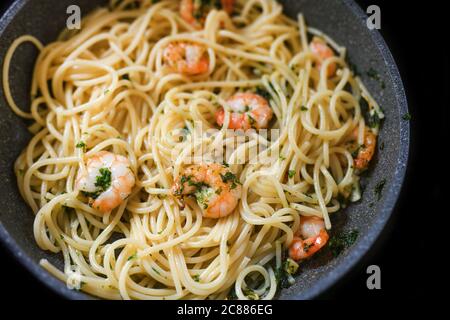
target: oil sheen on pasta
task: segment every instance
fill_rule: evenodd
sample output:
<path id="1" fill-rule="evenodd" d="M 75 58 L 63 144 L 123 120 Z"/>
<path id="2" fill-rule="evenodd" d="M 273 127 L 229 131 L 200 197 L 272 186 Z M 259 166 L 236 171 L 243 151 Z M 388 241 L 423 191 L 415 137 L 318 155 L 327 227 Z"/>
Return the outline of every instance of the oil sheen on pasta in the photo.
<path id="1" fill-rule="evenodd" d="M 224 1 L 205 6 L 203 1 L 182 1 L 182 5 L 193 11 L 180 13 L 180 1 L 112 1 L 109 7 L 97 9 L 83 19 L 81 30 L 63 32 L 58 40 L 45 46 L 32 36 L 23 36 L 14 41 L 5 58 L 3 73 L 5 94 L 13 112 L 33 122 L 28 129 L 35 135 L 15 163 L 15 171 L 20 192 L 35 214 L 33 232 L 39 248 L 63 255 L 65 269 L 59 270 L 45 259 L 40 264 L 53 275 L 87 293 L 107 299 L 225 299 L 232 289 L 239 299 L 272 299 L 278 290 L 274 270 L 282 265 L 282 253 L 300 245 L 303 251 L 296 253 L 299 259 L 306 257 L 305 240 L 299 233 L 303 221 L 318 221 L 324 225 L 323 231 L 331 228 L 329 215 L 340 209 L 340 198 L 358 201 L 358 173 L 366 168 L 372 155 L 378 127 L 365 124 L 360 102 L 364 100 L 371 114 L 383 119 L 381 109 L 345 62 L 346 50 L 318 30 L 307 27 L 301 13 L 295 21 L 284 15 L 282 6 L 274 0 Z M 276 138 L 261 136 L 258 126 L 224 161 L 239 185 L 240 200 L 232 213 L 218 219 L 206 217 L 193 196 L 175 197 L 171 191 L 174 183 L 188 166 L 187 160 L 200 144 L 207 154 L 230 143 L 224 136 L 231 121 L 229 99 L 239 93 L 262 95 L 272 115 L 267 125 L 280 131 Z M 32 78 L 32 106 L 16 106 L 9 87 L 8 76 L 15 49 L 24 42 L 32 42 L 40 51 Z M 83 176 L 94 162 L 102 176 L 95 184 L 107 188 L 117 179 L 127 177 L 129 186 L 119 190 L 121 197 L 112 210 L 100 206 L 102 198 L 89 192 Z M 235 159 L 260 145 L 280 151 L 266 163 L 235 163 Z M 184 56 L 189 52 L 200 55 L 194 65 Z M 212 136 L 197 132 L 198 126 L 205 129 L 217 128 Z M 100 168 L 118 162 L 117 173 Z M 219 126 L 216 117 L 223 110 Z"/>

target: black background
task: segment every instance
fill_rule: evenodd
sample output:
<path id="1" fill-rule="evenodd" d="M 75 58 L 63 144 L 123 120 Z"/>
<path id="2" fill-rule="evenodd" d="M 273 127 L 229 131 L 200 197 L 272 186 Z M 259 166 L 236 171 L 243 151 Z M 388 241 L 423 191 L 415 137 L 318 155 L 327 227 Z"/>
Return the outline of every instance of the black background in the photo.
<path id="1" fill-rule="evenodd" d="M 428 285 L 433 282 L 432 278 L 439 275 L 435 269 L 430 266 L 434 264 L 431 260 L 440 257 L 431 253 L 436 247 L 438 233 L 442 233 L 443 223 L 439 220 L 447 213 L 439 205 L 443 201 L 443 189 L 438 183 L 438 179 L 444 180 L 442 169 L 447 166 L 443 152 L 449 145 L 444 124 L 448 122 L 449 54 L 446 50 L 449 28 L 445 26 L 443 1 L 418 2 L 414 1 L 392 1 L 356 0 L 364 10 L 371 4 L 380 5 L 382 16 L 382 27 L 380 31 L 388 44 L 397 63 L 403 80 L 408 98 L 412 129 L 410 159 L 406 179 L 390 230 L 383 238 L 376 251 L 366 258 L 346 277 L 337 285 L 320 298 L 327 299 L 344 299 L 350 301 L 361 299 L 375 300 L 384 299 L 397 300 L 403 298 L 423 299 L 434 297 L 430 294 Z M 54 301 L 60 298 L 36 280 L 0 246 L 0 270 L 2 291 L 8 287 L 8 299 L 20 298 L 28 300 L 41 300 Z M 381 267 L 381 290 L 368 290 L 366 286 L 366 267 L 372 263 Z M 3 13 L 12 0 L 0 0 L 0 13 Z"/>

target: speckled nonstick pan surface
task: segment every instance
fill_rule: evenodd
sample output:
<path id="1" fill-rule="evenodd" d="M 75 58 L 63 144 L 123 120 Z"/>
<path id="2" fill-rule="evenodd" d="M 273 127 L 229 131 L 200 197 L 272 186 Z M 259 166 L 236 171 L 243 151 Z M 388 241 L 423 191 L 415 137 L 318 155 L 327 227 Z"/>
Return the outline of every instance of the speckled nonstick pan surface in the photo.
<path id="1" fill-rule="evenodd" d="M 383 90 L 379 81 L 369 78 L 365 72 L 361 72 L 362 79 L 383 109 L 386 115 L 378 140 L 384 143 L 384 150 L 377 152 L 371 169 L 362 180 L 365 190 L 362 201 L 332 215 L 333 233 L 355 229 L 359 230 L 359 237 L 353 246 L 336 257 L 326 254 L 322 254 L 302 265 L 302 272 L 297 278 L 296 284 L 281 292 L 279 299 L 310 299 L 322 294 L 345 275 L 364 256 L 370 251 L 379 236 L 388 223 L 400 192 L 406 169 L 409 146 L 409 122 L 401 120 L 407 109 L 407 103 L 399 73 L 390 52 L 380 34 L 367 28 L 364 13 L 352 0 L 282 0 L 287 15 L 295 18 L 300 11 L 304 13 L 308 25 L 321 29 L 340 44 L 347 47 L 350 59 L 362 71 L 376 69 L 385 85 Z M 19 195 L 13 170 L 14 161 L 31 137 L 26 128 L 28 123 L 14 115 L 7 105 L 3 92 L 0 87 L 0 239 L 16 258 L 37 278 L 62 296 L 72 299 L 93 299 L 89 295 L 67 289 L 65 284 L 54 278 L 38 266 L 39 259 L 45 258 L 61 268 L 63 260 L 59 254 L 53 254 L 40 250 L 35 243 L 32 228 L 34 215 Z M 84 14 L 106 1 L 80 0 L 61 0 L 55 1 L 17 0 L 0 20 L 0 62 L 1 66 L 7 49 L 15 38 L 23 34 L 32 34 L 45 43 L 51 42 L 65 26 L 66 8 L 72 4 L 78 4 Z M 25 44 L 15 53 L 10 73 L 10 80 L 13 96 L 20 106 L 29 106 L 29 89 L 32 70 L 37 53 L 32 45 Z M 382 179 L 386 179 L 381 200 L 376 200 L 373 190 Z"/>

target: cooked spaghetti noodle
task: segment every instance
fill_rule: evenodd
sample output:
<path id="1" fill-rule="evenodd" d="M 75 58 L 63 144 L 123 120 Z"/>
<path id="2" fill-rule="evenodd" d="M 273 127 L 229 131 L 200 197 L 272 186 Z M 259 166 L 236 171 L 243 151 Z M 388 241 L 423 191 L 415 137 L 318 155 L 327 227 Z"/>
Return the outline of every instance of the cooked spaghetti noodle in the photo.
<path id="1" fill-rule="evenodd" d="M 340 209 L 339 197 L 358 200 L 358 169 L 355 161 L 364 146 L 366 130 L 376 137 L 378 127 L 367 128 L 359 101 L 366 101 L 370 114 L 383 119 L 381 110 L 359 79 L 345 63 L 346 50 L 318 30 L 306 27 L 302 14 L 296 22 L 282 14 L 282 6 L 273 0 L 235 1 L 233 14 L 212 6 L 194 25 L 181 16 L 179 1 L 144 1 L 112 1 L 109 8 L 99 8 L 84 18 L 81 30 L 64 32 L 57 41 L 45 46 L 32 36 L 22 36 L 12 44 L 5 58 L 3 69 L 4 89 L 8 103 L 17 115 L 34 121 L 29 130 L 35 135 L 16 162 L 14 167 L 20 192 L 36 215 L 33 230 L 39 248 L 64 256 L 64 270 L 60 271 L 46 260 L 41 261 L 41 266 L 60 279 L 89 294 L 108 299 L 223 299 L 234 289 L 238 299 L 260 298 L 269 300 L 275 296 L 277 285 L 274 270 L 282 265 L 282 254 L 292 242 L 305 216 L 322 218 L 327 229 L 331 228 L 329 215 Z M 189 165 L 193 154 L 201 154 L 203 161 L 219 162 L 211 154 L 232 144 L 235 148 L 222 160 L 240 183 L 240 200 L 233 212 L 219 219 L 205 217 L 194 197 L 175 197 L 171 191 L 173 184 Z M 125 157 L 136 180 L 131 192 L 113 211 L 101 212 L 92 203 L 90 196 L 78 187 L 79 174 L 87 170 L 87 160 L 99 155 L 102 150 Z M 228 136 L 227 124 L 231 123 L 231 110 L 227 99 L 239 92 L 258 92 L 265 97 L 273 113 L 268 129 L 276 129 L 278 133 L 263 134 L 263 130 L 248 130 L 236 145 L 237 132 Z M 15 49 L 28 40 L 41 50 L 34 69 L 31 90 L 32 100 L 30 112 L 24 112 L 14 101 L 9 88 L 8 73 Z M 201 72 L 166 60 L 165 49 L 181 43 L 204 49 L 205 70 Z M 321 62 L 310 46 L 313 36 L 331 48 L 334 54 Z M 270 161 L 238 161 L 252 152 Z M 215 117 L 220 107 L 225 109 L 222 127 L 217 125 Z"/>

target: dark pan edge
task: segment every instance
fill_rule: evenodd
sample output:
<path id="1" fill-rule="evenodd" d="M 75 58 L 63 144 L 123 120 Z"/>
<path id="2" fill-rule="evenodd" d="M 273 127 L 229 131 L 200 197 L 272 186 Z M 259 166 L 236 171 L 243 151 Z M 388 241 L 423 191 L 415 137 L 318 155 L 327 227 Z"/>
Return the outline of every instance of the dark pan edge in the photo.
<path id="1" fill-rule="evenodd" d="M 328 289 L 351 270 L 363 258 L 378 239 L 382 231 L 389 220 L 393 212 L 400 193 L 405 176 L 409 154 L 410 132 L 409 122 L 400 120 L 400 137 L 399 156 L 397 160 L 397 167 L 389 189 L 385 191 L 385 197 L 381 208 L 374 222 L 369 230 L 333 271 L 320 278 L 312 288 L 290 297 L 290 299 L 312 299 L 317 297 Z M 0 221 L 0 237 L 3 241 L 3 244 L 20 263 L 40 281 L 56 293 L 68 299 L 84 300 L 96 298 L 86 294 L 69 289 L 59 280 L 44 270 L 28 256 L 24 252 L 6 230 Z M 399 71 L 385 41 L 377 30 L 373 30 L 370 35 L 379 49 L 389 71 L 389 76 L 391 77 L 400 114 L 406 114 L 408 110 L 406 97 Z M 29 0 L 16 0 L 6 11 L 0 19 L 0 36 L 17 13 Z M 352 0 L 341 0 L 355 16 L 364 21 L 366 16 L 362 9 Z"/>

